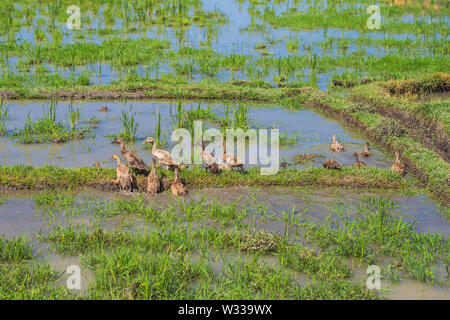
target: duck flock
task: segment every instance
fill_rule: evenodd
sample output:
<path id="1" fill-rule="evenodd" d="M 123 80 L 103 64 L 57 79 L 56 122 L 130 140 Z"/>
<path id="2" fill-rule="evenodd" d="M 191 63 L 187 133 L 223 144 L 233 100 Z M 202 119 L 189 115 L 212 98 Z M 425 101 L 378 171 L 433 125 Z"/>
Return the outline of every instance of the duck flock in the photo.
<path id="1" fill-rule="evenodd" d="M 154 194 L 164 191 L 161 178 L 157 174 L 155 168 L 164 165 L 167 169 L 175 172 L 175 178 L 170 187 L 172 193 L 176 196 L 184 196 L 189 193 L 185 185 L 178 177 L 180 170 L 185 169 L 187 166 L 177 162 L 170 152 L 157 148 L 155 141 L 152 137 L 148 137 L 142 144 L 152 144 L 152 148 L 151 152 L 153 156 L 151 170 L 140 156 L 135 151 L 127 150 L 124 142 L 122 138 L 118 137 L 112 142 L 120 145 L 120 153 L 129 165 L 122 163 L 121 158 L 116 154 L 112 155 L 111 159 L 117 160 L 117 179 L 112 180 L 121 190 L 132 191 L 137 188 L 135 179 L 131 173 L 147 175 L 147 193 Z M 205 151 L 205 146 L 202 141 L 201 159 L 205 162 L 205 170 L 213 174 L 217 174 L 221 171 L 231 171 L 235 168 L 239 168 L 244 174 L 244 163 L 235 155 L 226 152 L 226 143 L 224 140 L 223 147 L 222 159 L 217 159 L 211 152 Z M 395 152 L 396 159 L 391 169 L 402 175 L 404 174 L 404 166 L 400 161 L 398 152 Z M 335 134 L 329 149 L 334 152 L 343 152 L 345 147 L 337 141 Z M 323 162 L 323 167 L 330 169 L 340 169 L 341 165 L 334 159 L 328 159 Z M 366 163 L 360 161 L 356 151 L 353 155 L 355 159 L 354 166 L 358 168 L 366 167 Z M 368 158 L 371 154 L 368 142 L 365 142 L 365 149 L 360 152 L 361 157 Z M 101 166 L 97 161 L 94 166 Z M 286 164 L 281 164 L 282 168 L 286 167 Z"/>

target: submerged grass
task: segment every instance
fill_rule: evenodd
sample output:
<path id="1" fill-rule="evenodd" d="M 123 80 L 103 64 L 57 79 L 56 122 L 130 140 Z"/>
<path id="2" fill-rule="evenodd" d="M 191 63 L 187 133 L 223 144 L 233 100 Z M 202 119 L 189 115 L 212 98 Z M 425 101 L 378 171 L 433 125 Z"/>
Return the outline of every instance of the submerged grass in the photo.
<path id="1" fill-rule="evenodd" d="M 5 239 L 4 236 L 0 236 L 0 262 L 20 262 L 26 260 L 30 260 L 32 257 L 32 249 L 27 238 L 21 236 L 17 236 L 11 239 Z"/>
<path id="2" fill-rule="evenodd" d="M 53 142 L 58 143 L 62 143 L 71 140 L 82 139 L 90 135 L 91 131 L 90 127 L 85 127 L 78 129 L 74 127 L 79 118 L 80 113 L 72 107 L 69 110 L 69 116 L 70 128 L 67 128 L 63 122 L 56 120 L 56 109 L 57 101 L 51 101 L 47 108 L 43 105 L 42 110 L 42 115 L 40 119 L 36 121 L 32 121 L 28 115 L 23 129 L 15 129 L 13 132 L 12 137 L 19 142 L 24 144 Z"/>

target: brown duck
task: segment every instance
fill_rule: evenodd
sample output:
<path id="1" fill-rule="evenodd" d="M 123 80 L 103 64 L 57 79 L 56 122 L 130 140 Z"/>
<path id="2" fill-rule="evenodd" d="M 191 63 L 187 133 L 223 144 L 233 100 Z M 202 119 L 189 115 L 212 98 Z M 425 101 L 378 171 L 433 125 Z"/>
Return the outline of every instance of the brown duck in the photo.
<path id="1" fill-rule="evenodd" d="M 137 173 L 147 175 L 149 174 L 149 170 L 148 167 L 142 158 L 135 152 L 131 150 L 126 150 L 125 145 L 122 138 L 118 137 L 112 142 L 115 143 L 119 143 L 120 145 L 120 152 L 121 154 L 125 159 L 128 163 L 131 168 L 132 169 Z"/>
<path id="2" fill-rule="evenodd" d="M 393 165 L 392 166 L 392 170 L 402 175 L 404 174 L 404 166 L 400 161 L 399 157 L 399 153 L 397 152 L 395 152 L 395 155 L 396 159 Z"/>
<path id="3" fill-rule="evenodd" d="M 333 134 L 332 139 L 333 140 L 331 145 L 330 148 L 331 150 L 336 152 L 340 152 L 344 150 L 344 147 L 337 141 L 336 136 L 337 135 Z"/>
<path id="4" fill-rule="evenodd" d="M 133 187 L 133 179 L 130 170 L 127 166 L 122 163 L 118 155 L 114 154 L 111 158 L 117 160 L 117 170 L 116 168 L 117 179 L 111 181 L 120 186 L 118 187 L 122 190 L 132 191 Z"/>
<path id="5" fill-rule="evenodd" d="M 366 164 L 363 162 L 359 161 L 359 158 L 357 153 L 356 152 L 352 155 L 355 157 L 355 161 L 354 166 L 358 168 L 359 169 L 363 167 L 366 167 Z"/>
<path id="6" fill-rule="evenodd" d="M 174 170 L 175 174 L 175 179 L 171 186 L 171 190 L 173 195 L 179 196 L 183 196 L 187 195 L 188 192 L 186 187 L 185 186 L 178 178 L 179 168 L 177 167 L 176 166 Z"/>
<path id="7" fill-rule="evenodd" d="M 218 174 L 220 170 L 219 169 L 219 165 L 217 163 L 213 162 L 214 163 L 208 164 L 206 165 L 205 170 L 208 171 L 208 170 L 213 174 L 217 175 Z"/>
<path id="8" fill-rule="evenodd" d="M 341 167 L 341 166 L 336 160 L 332 159 L 327 159 L 329 160 L 325 160 L 322 164 L 324 168 L 331 169 L 340 169 Z"/>
<path id="9" fill-rule="evenodd" d="M 152 161 L 152 167 L 147 179 L 147 193 L 151 194 L 155 194 L 160 192 L 161 190 L 161 181 L 156 172 L 155 168 L 156 162 L 155 158 L 153 158 Z"/>
<path id="10" fill-rule="evenodd" d="M 226 151 L 226 143 L 224 139 L 223 144 L 223 161 L 225 161 L 227 166 L 228 166 L 232 169 L 233 168 L 240 168 L 243 173 L 244 171 L 244 166 L 243 162 L 239 159 L 237 155 L 231 154 L 227 154 Z"/>
<path id="11" fill-rule="evenodd" d="M 181 168 L 179 169 L 186 168 L 186 165 L 182 165 L 176 162 L 176 161 L 170 152 L 166 151 L 167 150 L 158 149 L 154 139 L 152 137 L 148 137 L 143 143 L 143 144 L 147 144 L 148 143 L 152 144 L 152 154 L 158 161 L 158 168 L 161 164 L 164 165 L 169 169 L 172 170 L 176 167 Z"/>
<path id="12" fill-rule="evenodd" d="M 369 143 L 367 141 L 365 144 L 365 148 L 364 150 L 360 152 L 360 155 L 364 157 L 369 157 L 371 154 L 369 147 Z"/>

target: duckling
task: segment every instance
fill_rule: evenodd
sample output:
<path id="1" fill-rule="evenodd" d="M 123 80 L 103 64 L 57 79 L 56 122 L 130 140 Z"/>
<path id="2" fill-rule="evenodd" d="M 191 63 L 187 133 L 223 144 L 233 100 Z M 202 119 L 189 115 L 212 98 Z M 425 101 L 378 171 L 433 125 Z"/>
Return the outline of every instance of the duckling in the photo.
<path id="1" fill-rule="evenodd" d="M 353 154 L 354 158 L 355 156 L 355 161 L 354 166 L 358 168 L 359 170 L 362 167 L 366 167 L 366 164 L 363 162 L 359 161 L 358 155 L 355 151 Z"/>
<path id="2" fill-rule="evenodd" d="M 115 183 L 116 184 L 118 184 L 121 190 L 133 191 L 133 179 L 130 170 L 127 166 L 122 163 L 118 155 L 114 154 L 111 158 L 117 160 L 117 167 L 116 171 L 117 175 L 117 179 L 111 181 Z"/>
<path id="3" fill-rule="evenodd" d="M 340 152 L 344 150 L 344 147 L 336 140 L 336 136 L 334 133 L 332 137 L 333 141 L 330 147 L 331 150 L 336 152 Z"/>
<path id="4" fill-rule="evenodd" d="M 170 152 L 160 149 L 158 149 L 154 140 L 152 137 L 148 137 L 143 143 L 144 144 L 151 143 L 152 145 L 152 154 L 158 161 L 158 167 L 162 164 L 166 166 L 167 168 L 171 170 L 178 166 L 179 169 L 183 168 L 186 168 L 186 166 L 181 165 L 176 162 L 174 158 L 171 154 Z"/>
<path id="5" fill-rule="evenodd" d="M 100 108 L 100 112 L 108 112 L 109 110 L 110 109 L 106 106 L 101 106 Z"/>
<path id="6" fill-rule="evenodd" d="M 395 155 L 396 159 L 393 165 L 392 166 L 392 170 L 402 175 L 404 174 L 404 169 L 405 169 L 404 165 L 400 162 L 399 155 L 399 154 L 396 150 Z"/>
<path id="7" fill-rule="evenodd" d="M 232 168 L 237 167 L 235 168 L 240 168 L 242 172 L 245 172 L 243 166 L 244 165 L 242 161 L 239 159 L 237 155 L 231 154 L 227 154 L 226 151 L 226 143 L 224 139 L 223 144 L 223 161 L 225 161 L 228 166 Z"/>
<path id="8" fill-rule="evenodd" d="M 365 144 L 365 148 L 364 150 L 360 152 L 361 156 L 365 157 L 369 157 L 371 154 L 370 150 L 369 149 L 369 144 L 367 141 Z"/>
<path id="9" fill-rule="evenodd" d="M 187 195 L 188 192 L 186 187 L 185 186 L 178 178 L 178 174 L 180 169 L 177 167 L 174 168 L 175 175 L 175 179 L 171 186 L 171 190 L 173 195 L 179 196 L 183 196 Z"/>
<path id="10" fill-rule="evenodd" d="M 287 165 L 287 163 L 288 162 L 285 161 L 281 162 L 280 166 L 282 169 L 286 169 Z"/>
<path id="11" fill-rule="evenodd" d="M 325 160 L 322 164 L 324 168 L 331 169 L 341 169 L 341 166 L 336 160 L 332 159 L 327 159 L 329 160 Z"/>
<path id="12" fill-rule="evenodd" d="M 156 162 L 155 158 L 153 158 L 152 161 L 152 166 L 150 174 L 148 175 L 147 182 L 147 193 L 151 194 L 155 194 L 160 192 L 161 190 L 161 181 L 156 172 L 155 168 Z"/>
<path id="13" fill-rule="evenodd" d="M 142 158 L 135 152 L 131 150 L 126 150 L 124 142 L 122 138 L 118 137 L 112 142 L 115 143 L 119 143 L 120 145 L 120 151 L 121 155 L 125 158 L 129 165 L 135 172 L 140 174 L 147 175 L 149 174 L 149 170 L 148 167 Z"/>
<path id="14" fill-rule="evenodd" d="M 100 163 L 97 161 L 95 161 L 93 165 L 93 166 L 98 168 L 99 166 L 100 168 Z"/>

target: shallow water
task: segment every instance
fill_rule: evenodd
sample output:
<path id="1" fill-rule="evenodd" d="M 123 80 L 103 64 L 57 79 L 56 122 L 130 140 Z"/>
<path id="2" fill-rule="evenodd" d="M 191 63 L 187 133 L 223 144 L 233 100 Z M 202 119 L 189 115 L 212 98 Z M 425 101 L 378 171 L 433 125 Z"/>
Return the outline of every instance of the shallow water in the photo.
<path id="1" fill-rule="evenodd" d="M 0 136 L 0 157 L 3 165 L 22 164 L 40 166 L 48 164 L 65 167 L 92 166 L 95 161 L 99 161 L 103 167 L 115 167 L 115 162 L 109 159 L 112 154 L 119 153 L 119 146 L 111 143 L 113 139 L 109 136 L 119 134 L 121 128 L 120 115 L 123 109 L 128 110 L 131 105 L 137 113 L 136 119 L 139 124 L 137 132 L 137 140 L 135 144 L 127 147 L 139 152 L 149 165 L 152 162 L 150 149 L 144 149 L 141 142 L 148 136 L 153 136 L 156 126 L 158 110 L 161 114 L 161 124 L 163 135 L 170 146 L 162 148 L 170 151 L 174 145 L 171 141 L 171 134 L 173 130 L 171 112 L 176 113 L 175 105 L 168 102 L 138 101 L 130 101 L 125 108 L 123 102 L 82 102 L 77 106 L 81 113 L 81 120 L 78 126 L 86 124 L 87 120 L 96 116 L 100 121 L 93 131 L 95 137 L 63 143 L 27 144 L 16 143 L 11 136 L 15 128 L 22 128 L 28 115 L 34 122 L 41 117 L 43 102 L 14 102 L 8 103 L 10 112 L 7 124 L 7 132 L 11 137 Z M 293 162 L 294 155 L 306 153 L 315 153 L 329 158 L 333 158 L 343 165 L 351 165 L 354 161 L 352 154 L 363 150 L 367 137 L 363 134 L 351 129 L 340 122 L 333 120 L 308 109 L 290 110 L 276 106 L 249 105 L 249 116 L 252 128 L 261 128 L 269 130 L 273 127 L 280 129 L 280 135 L 285 134 L 289 137 L 297 135 L 298 144 L 288 147 L 280 147 L 280 162 L 284 158 L 289 162 Z M 371 142 L 372 157 L 363 160 L 369 166 L 389 168 L 393 162 L 392 158 L 385 155 Z M 329 151 L 332 134 L 336 134 L 338 139 L 346 148 L 345 152 L 337 153 Z M 68 102 L 60 102 L 57 106 L 57 120 L 65 120 L 67 125 Z M 225 107 L 222 103 L 215 103 L 211 104 L 201 103 L 201 107 L 208 107 L 220 117 L 224 117 Z M 302 168 L 313 166 L 320 166 L 323 159 L 319 161 L 296 166 Z M 198 102 L 185 103 L 185 110 L 198 107 Z M 108 106 L 110 112 L 104 113 L 99 111 L 100 106 Z M 204 122 L 204 128 L 215 126 Z"/>
<path id="2" fill-rule="evenodd" d="M 262 43 L 267 46 L 266 52 L 272 57 L 287 57 L 297 55 L 315 55 L 320 58 L 339 57 L 362 53 L 367 56 L 379 57 L 405 53 L 413 55 L 411 49 L 418 55 L 434 56 L 433 48 L 426 45 L 427 41 L 435 39 L 448 40 L 448 34 L 437 32 L 425 35 L 420 32 L 408 32 L 397 26 L 385 27 L 385 15 L 381 14 L 382 29 L 371 31 L 356 25 L 349 29 L 336 27 L 326 28 L 314 26 L 298 30 L 288 27 L 278 27 L 271 24 L 269 19 L 265 19 L 266 13 L 274 12 L 277 17 L 294 9 L 298 12 L 306 12 L 312 9 L 323 11 L 329 8 L 336 9 L 336 16 L 344 9 L 359 8 L 357 15 L 366 16 L 365 8 L 369 3 L 346 4 L 323 1 L 234 1 L 204 0 L 193 4 L 189 3 L 181 15 L 192 17 L 195 10 L 200 9 L 206 12 L 218 12 L 226 16 L 228 21 L 222 24 L 212 20 L 203 25 L 196 24 L 179 26 L 166 23 L 162 25 L 152 23 L 148 17 L 142 22 L 142 8 L 128 8 L 129 22 L 120 17 L 115 17 L 114 21 L 105 27 L 104 6 L 96 14 L 81 5 L 83 14 L 89 16 L 90 23 L 83 19 L 82 29 L 78 31 L 68 30 L 64 23 L 57 21 L 55 26 L 63 32 L 62 44 L 71 44 L 81 41 L 86 42 L 101 43 L 108 39 L 111 35 L 102 35 L 96 32 L 102 30 L 114 31 L 112 35 L 130 39 L 146 37 L 169 41 L 172 49 L 177 50 L 182 47 L 207 48 L 222 54 L 243 54 L 255 60 L 262 57 L 262 51 L 254 48 Z M 78 66 L 74 69 L 76 77 L 87 70 L 91 72 L 91 84 L 108 84 L 115 80 L 125 77 L 128 71 L 108 63 L 82 66 Z M 428 24 L 433 23 L 449 24 L 448 14 L 440 10 L 438 16 L 431 18 L 430 13 L 418 14 L 405 5 L 403 15 L 398 15 L 397 20 L 409 24 L 424 22 Z M 370 45 L 350 42 L 360 38 L 375 39 L 414 40 L 424 40 L 424 45 L 404 50 L 408 45 L 389 48 L 382 45 Z M 36 35 L 35 31 L 41 29 L 36 26 L 36 22 L 42 18 L 47 25 L 49 21 L 46 6 L 42 6 L 38 14 L 33 20 L 32 27 L 22 27 L 15 37 L 18 42 L 28 41 L 33 43 Z M 338 67 L 315 73 L 315 80 L 321 89 L 326 89 L 331 78 L 344 73 L 357 73 L 361 76 L 366 76 L 362 72 L 349 68 Z M 250 78 L 242 72 L 231 73 L 227 70 L 219 70 L 215 76 L 222 81 L 241 79 Z M 307 82 L 314 78 L 309 65 L 299 67 L 303 75 L 289 75 L 290 80 L 301 80 Z M 259 69 L 250 77 L 276 83 L 273 78 L 278 74 L 274 69 L 266 72 Z M 153 65 L 138 65 L 135 71 L 138 75 L 156 77 L 156 72 Z M 70 68 L 55 68 L 50 65 L 45 65 L 49 70 L 67 77 L 71 76 Z M 159 68 L 159 74 L 171 74 L 175 71 L 169 62 L 164 62 Z M 290 39 L 299 42 L 293 50 L 289 51 L 286 44 Z M 207 76 L 195 73 L 190 80 L 198 81 Z M 8 62 L 8 68 L 14 70 L 16 63 L 13 56 Z M 387 2 L 378 3 L 382 12 L 390 4 Z M 54 35 L 43 28 L 46 37 L 52 39 Z M 174 15 L 173 8 L 162 14 Z M 119 5 L 114 5 L 118 11 L 125 10 Z M 84 35 L 81 39 L 76 36 Z"/>
<path id="3" fill-rule="evenodd" d="M 345 206 L 344 215 L 353 215 L 362 196 L 381 196 L 390 198 L 398 205 L 393 213 L 407 221 L 414 221 L 417 232 L 438 233 L 448 237 L 450 233 L 450 222 L 441 216 L 438 208 L 424 195 L 408 196 L 392 192 L 357 191 L 334 188 L 311 189 L 296 187 L 255 188 L 251 187 L 232 187 L 228 188 L 207 188 L 200 190 L 192 190 L 186 200 L 204 199 L 208 202 L 217 201 L 228 204 L 236 201 L 238 207 L 247 206 L 257 219 L 247 221 L 243 223 L 254 223 L 255 229 L 284 234 L 284 223 L 278 219 L 262 219 L 263 214 L 281 218 L 283 211 L 290 211 L 295 207 L 294 214 L 301 214 L 315 223 L 323 221 L 339 206 Z M 69 276 L 66 271 L 69 265 L 81 266 L 82 278 L 81 291 L 76 290 L 75 294 L 86 294 L 86 290 L 94 279 L 93 270 L 85 269 L 79 256 L 68 256 L 56 254 L 48 250 L 48 244 L 40 242 L 34 236 L 38 231 L 45 235 L 47 230 L 57 225 L 66 225 L 70 220 L 73 224 L 91 225 L 95 220 L 89 214 L 83 213 L 68 219 L 57 210 L 53 211 L 53 219 L 44 209 L 36 207 L 33 200 L 35 192 L 23 191 L 5 191 L 0 194 L 0 234 L 10 238 L 20 234 L 25 234 L 32 240 L 35 254 L 50 264 L 51 267 L 62 275 L 58 282 L 64 286 Z M 382 288 L 381 295 L 389 299 L 449 299 L 448 286 L 435 286 L 411 280 L 403 280 L 398 283 L 391 283 L 382 279 Z M 124 215 L 120 214 L 103 220 L 102 228 L 120 230 L 133 232 L 148 229 L 150 225 L 142 219 L 128 214 Z M 123 193 L 100 192 L 92 190 L 75 191 L 75 206 L 88 202 L 95 206 L 96 200 L 112 200 L 116 197 L 127 198 L 131 196 Z M 210 265 L 216 277 L 222 273 L 227 264 L 245 256 L 223 252 L 210 252 Z M 145 196 L 154 209 L 163 209 L 175 204 L 174 198 L 166 192 L 155 196 Z M 365 266 L 350 259 L 349 265 L 353 271 L 352 279 L 356 282 L 366 281 Z M 302 286 L 309 282 L 308 277 L 301 273 L 292 272 L 292 278 Z M 263 262 L 276 267 L 278 263 L 277 257 L 272 254 L 260 257 Z M 385 257 L 376 257 L 377 262 L 386 265 L 393 261 Z"/>
<path id="4" fill-rule="evenodd" d="M 450 233 L 450 222 L 441 215 L 439 209 L 425 195 L 409 196 L 394 193 L 367 191 L 361 192 L 334 188 L 310 189 L 295 187 L 254 188 L 250 187 L 232 187 L 228 188 L 207 188 L 199 190 L 192 190 L 186 200 L 204 199 L 209 203 L 215 201 L 225 204 L 236 202 L 240 209 L 246 204 L 257 216 L 255 228 L 282 234 L 284 230 L 284 222 L 270 219 L 261 219 L 262 214 L 281 218 L 283 211 L 290 212 L 294 209 L 294 214 L 302 214 L 314 223 L 319 223 L 335 213 L 336 208 L 344 206 L 344 215 L 351 215 L 356 212 L 362 196 L 381 196 L 390 198 L 397 206 L 393 211 L 395 216 L 402 217 L 405 221 L 414 222 L 417 231 L 423 233 L 439 233 L 448 237 Z M 56 209 L 51 215 L 43 209 L 36 207 L 32 198 L 33 192 L 16 192 L 4 193 L 0 194 L 4 201 L 0 206 L 0 234 L 10 237 L 23 233 L 30 235 L 40 231 L 45 234 L 46 230 L 57 224 L 64 224 L 72 221 L 76 224 L 92 225 L 98 221 L 83 213 L 74 215 L 69 218 Z M 112 229 L 121 228 L 125 231 L 133 231 L 149 227 L 140 217 L 119 214 L 104 220 L 103 227 Z M 118 193 L 110 193 L 88 190 L 76 193 L 76 203 L 91 203 L 90 207 L 95 206 L 96 200 L 111 200 L 116 197 L 129 198 L 129 196 Z M 145 195 L 151 206 L 158 210 L 162 210 L 177 203 L 175 198 L 167 191 L 154 196 Z"/>

